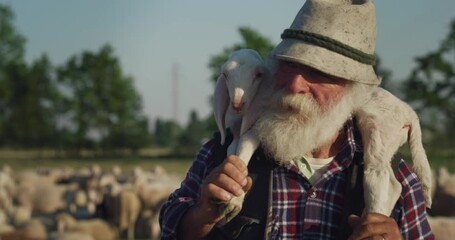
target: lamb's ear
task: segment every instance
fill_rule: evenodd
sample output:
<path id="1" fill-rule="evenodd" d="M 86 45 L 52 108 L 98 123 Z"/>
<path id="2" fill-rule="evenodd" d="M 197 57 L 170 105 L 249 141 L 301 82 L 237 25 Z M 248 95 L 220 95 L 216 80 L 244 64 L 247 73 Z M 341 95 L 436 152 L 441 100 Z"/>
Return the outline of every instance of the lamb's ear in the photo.
<path id="1" fill-rule="evenodd" d="M 257 71 L 262 73 L 261 76 L 261 84 L 265 86 L 262 87 L 265 87 L 271 85 L 273 80 L 273 72 L 265 63 L 260 65 L 259 65 Z"/>
<path id="2" fill-rule="evenodd" d="M 253 126 L 258 118 L 260 113 L 260 108 L 253 99 L 253 102 L 245 113 L 242 119 L 241 127 L 240 132 L 240 136 L 241 136 Z"/>
<path id="3" fill-rule="evenodd" d="M 265 65 L 259 64 L 261 65 L 256 66 L 255 73 L 255 74 L 254 78 L 257 79 L 261 80 L 267 77 L 268 77 L 269 73 L 269 72 Z"/>
<path id="4" fill-rule="evenodd" d="M 244 134 L 246 132 L 254 125 L 256 121 L 259 117 L 262 112 L 262 110 L 264 107 L 264 93 L 265 89 L 263 89 L 265 84 L 268 82 L 263 82 L 263 81 L 259 83 L 259 85 L 257 91 L 262 91 L 259 93 L 254 94 L 253 98 L 250 105 L 242 118 L 242 120 L 240 132 L 240 136 Z M 266 81 L 267 78 L 262 79 Z"/>
<path id="5" fill-rule="evenodd" d="M 226 85 L 225 77 L 224 77 L 222 73 L 218 78 L 217 81 L 214 94 L 214 115 L 217 126 L 221 134 L 221 145 L 224 145 L 225 141 L 225 135 L 226 137 L 225 130 L 226 125 L 225 122 L 225 118 L 226 112 L 228 108 L 230 100 L 229 97 L 228 89 Z"/>

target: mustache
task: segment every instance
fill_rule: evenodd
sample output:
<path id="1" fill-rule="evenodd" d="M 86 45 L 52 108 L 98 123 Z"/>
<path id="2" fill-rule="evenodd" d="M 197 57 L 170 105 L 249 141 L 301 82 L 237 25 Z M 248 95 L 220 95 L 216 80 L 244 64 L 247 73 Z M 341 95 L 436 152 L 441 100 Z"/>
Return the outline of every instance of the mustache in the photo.
<path id="1" fill-rule="evenodd" d="M 309 113 L 321 113 L 321 108 L 315 99 L 309 94 L 293 94 L 289 93 L 285 90 L 282 89 L 275 92 L 271 99 L 271 103 L 270 106 L 273 111 L 276 112 L 292 114 L 300 114 L 305 115 Z"/>

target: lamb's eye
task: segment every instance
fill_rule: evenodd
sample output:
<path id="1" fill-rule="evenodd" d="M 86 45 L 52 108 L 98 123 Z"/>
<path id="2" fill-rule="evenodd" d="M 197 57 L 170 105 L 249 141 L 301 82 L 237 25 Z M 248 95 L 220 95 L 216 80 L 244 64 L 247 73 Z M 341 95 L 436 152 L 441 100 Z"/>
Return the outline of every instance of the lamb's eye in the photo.
<path id="1" fill-rule="evenodd" d="M 262 77 L 263 75 L 263 73 L 261 72 L 257 72 L 255 76 L 255 79 L 258 79 Z"/>

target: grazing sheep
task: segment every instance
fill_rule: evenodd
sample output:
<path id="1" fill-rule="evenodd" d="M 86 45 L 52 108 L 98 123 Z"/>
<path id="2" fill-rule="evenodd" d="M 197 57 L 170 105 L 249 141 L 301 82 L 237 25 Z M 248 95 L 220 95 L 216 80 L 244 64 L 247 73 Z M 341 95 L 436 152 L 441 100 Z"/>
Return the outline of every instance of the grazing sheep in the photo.
<path id="1" fill-rule="evenodd" d="M 227 155 L 238 155 L 247 165 L 251 157 L 260 143 L 254 133 L 250 129 L 256 121 L 263 108 L 260 104 L 264 104 L 263 97 L 269 93 L 265 88 L 271 86 L 271 73 L 267 65 L 262 59 L 256 51 L 249 49 L 243 49 L 233 53 L 223 65 L 215 88 L 214 109 L 215 119 L 219 130 L 221 134 L 221 144 L 225 145 L 225 128 L 229 128 L 233 136 L 233 142 L 228 146 Z M 245 194 L 241 196 L 232 198 L 229 202 L 220 202 L 220 210 L 226 214 L 226 223 L 234 217 L 240 212 Z"/>
<path id="2" fill-rule="evenodd" d="M 46 228 L 44 224 L 41 220 L 37 219 L 31 219 L 31 220 L 27 222 L 18 228 L 18 231 L 24 233 L 25 236 L 29 238 L 34 238 L 44 240 L 48 239 L 47 238 L 47 232 Z"/>
<path id="3" fill-rule="evenodd" d="M 137 194 L 131 191 L 126 190 L 119 193 L 120 207 L 119 224 L 118 228 L 120 232 L 127 230 L 127 235 L 129 240 L 134 239 L 135 228 L 135 224 L 138 218 L 141 211 L 141 203 Z"/>
<path id="4" fill-rule="evenodd" d="M 51 232 L 53 233 L 49 234 L 49 240 L 96 240 L 90 235 L 85 233 L 69 232 Z"/>
<path id="5" fill-rule="evenodd" d="M 455 218 L 453 217 L 428 217 L 428 220 L 433 233 L 435 237 L 435 239 L 442 240 L 450 240 L 454 239 L 455 233 Z"/>
<path id="6" fill-rule="evenodd" d="M 126 230 L 128 240 L 129 239 L 134 239 L 135 225 L 141 211 L 141 203 L 139 198 L 136 193 L 129 189 L 121 189 L 115 186 L 111 188 L 111 192 L 107 194 L 104 199 L 105 210 L 109 213 L 108 220 L 111 220 L 112 223 L 117 226 L 121 237 Z"/>
<path id="7" fill-rule="evenodd" d="M 109 225 L 105 221 L 98 219 L 86 220 L 82 220 L 78 221 L 70 215 L 66 213 L 62 213 L 57 216 L 57 223 L 59 232 L 73 232 L 90 234 L 95 240 L 115 240 L 117 235 L 115 230 Z"/>
<path id="8" fill-rule="evenodd" d="M 14 179 L 13 179 L 11 174 L 8 172 L 4 172 L 0 171 L 0 191 L 3 191 L 6 196 L 4 197 L 11 197 L 14 193 L 16 186 Z M 0 206 L 1 208 L 1 203 Z"/>
<path id="9" fill-rule="evenodd" d="M 436 181 L 433 199 L 433 207 L 429 210 L 429 214 L 433 216 L 450 216 L 455 217 L 455 207 L 453 204 L 455 201 L 455 176 L 450 174 L 447 169 L 443 167 L 435 171 L 435 183 Z"/>
<path id="10" fill-rule="evenodd" d="M 390 162 L 400 146 L 409 141 L 414 170 L 421 181 L 424 196 L 427 207 L 431 207 L 431 179 L 432 175 L 430 166 L 422 144 L 421 131 L 418 116 L 410 106 L 387 91 L 378 87 L 373 91 L 370 99 L 359 109 L 355 112 L 365 148 L 364 151 L 364 160 L 365 164 L 364 175 L 364 183 L 365 213 L 374 212 L 386 215 L 390 215 L 393 208 L 401 193 L 401 185 L 395 177 Z"/>
<path id="11" fill-rule="evenodd" d="M 56 212 L 56 211 L 65 209 L 67 207 L 64 196 L 66 191 L 68 191 L 67 186 L 55 185 L 37 185 L 35 190 L 35 194 L 33 198 L 33 212 L 47 214 Z"/>
<path id="12" fill-rule="evenodd" d="M 24 224 L 28 222 L 32 219 L 32 211 L 29 207 L 19 206 L 15 206 L 11 211 L 11 222 L 12 222 L 14 226 L 19 226 Z"/>
<path id="13" fill-rule="evenodd" d="M 14 227 L 13 226 L 9 224 L 8 216 L 7 215 L 4 211 L 0 209 L 0 234 L 8 232 L 10 232 L 14 231 Z M 1 236 L 0 239 L 2 239 Z"/>

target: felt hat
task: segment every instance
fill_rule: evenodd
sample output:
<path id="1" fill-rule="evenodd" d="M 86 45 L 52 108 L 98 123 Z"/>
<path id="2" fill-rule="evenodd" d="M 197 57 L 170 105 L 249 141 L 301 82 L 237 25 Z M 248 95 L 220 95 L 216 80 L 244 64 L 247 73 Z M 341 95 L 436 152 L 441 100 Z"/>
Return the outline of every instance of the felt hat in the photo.
<path id="1" fill-rule="evenodd" d="M 291 26 L 282 33 L 282 40 L 271 53 L 275 58 L 279 59 L 303 64 L 321 71 L 330 75 L 353 81 L 369 84 L 378 85 L 380 81 L 373 68 L 375 64 L 376 60 L 374 53 L 375 49 L 376 35 L 376 19 L 375 8 L 371 0 L 307 0 L 296 16 Z"/>

